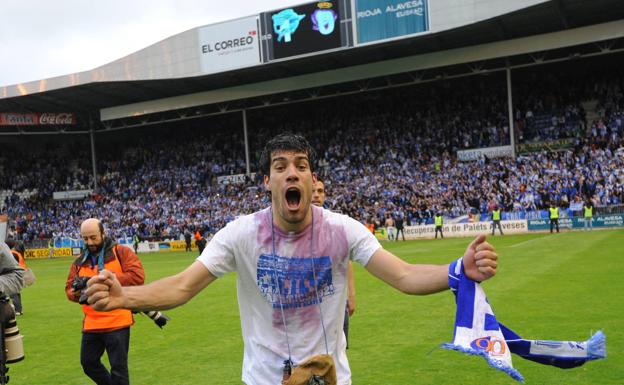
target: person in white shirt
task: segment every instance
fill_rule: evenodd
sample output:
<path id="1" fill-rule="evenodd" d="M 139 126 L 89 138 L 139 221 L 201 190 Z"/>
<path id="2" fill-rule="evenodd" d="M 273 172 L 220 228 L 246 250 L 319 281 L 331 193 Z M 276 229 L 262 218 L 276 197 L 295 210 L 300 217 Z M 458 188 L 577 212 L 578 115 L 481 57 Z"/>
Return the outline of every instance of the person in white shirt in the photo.
<path id="1" fill-rule="evenodd" d="M 339 385 L 351 384 L 351 376 L 345 349 L 345 337 L 342 329 L 347 298 L 347 275 L 349 259 L 359 263 L 375 276 L 404 293 L 420 295 L 435 293 L 448 288 L 448 265 L 434 265 L 410 264 L 383 249 L 375 237 L 362 224 L 351 218 L 311 205 L 312 190 L 316 177 L 313 171 L 314 151 L 304 137 L 291 134 L 280 134 L 267 143 L 261 156 L 260 166 L 264 176 L 264 184 L 271 196 L 271 207 L 234 220 L 216 234 L 196 261 L 184 271 L 143 286 L 121 286 L 113 274 L 105 270 L 89 280 L 87 292 L 88 301 L 96 310 L 105 311 L 121 308 L 137 310 L 165 310 L 184 304 L 219 277 L 229 272 L 237 272 L 237 288 L 244 346 L 242 381 L 248 385 L 277 385 L 284 379 L 285 363 L 289 360 L 296 366 L 313 355 L 328 354 L 334 359 Z M 475 281 L 484 281 L 496 274 L 497 256 L 493 248 L 481 235 L 469 245 L 463 257 L 464 266 L 468 276 Z"/>

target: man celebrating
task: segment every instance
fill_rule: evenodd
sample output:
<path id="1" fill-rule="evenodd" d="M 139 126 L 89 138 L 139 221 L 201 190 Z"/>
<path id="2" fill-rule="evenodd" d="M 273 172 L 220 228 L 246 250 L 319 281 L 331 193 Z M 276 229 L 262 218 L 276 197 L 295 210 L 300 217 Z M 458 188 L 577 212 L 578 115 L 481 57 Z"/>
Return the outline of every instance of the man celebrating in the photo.
<path id="1" fill-rule="evenodd" d="M 129 385 L 128 363 L 128 355 L 130 332 L 130 327 L 134 322 L 131 311 L 126 309 L 118 309 L 108 312 L 101 312 L 81 301 L 84 315 L 81 349 L 81 364 L 86 375 L 99 385 Z M 75 290 L 77 284 L 71 285 L 84 277 L 93 277 L 105 270 L 109 274 L 113 275 L 117 284 L 122 286 L 139 285 L 144 284 L 144 271 L 141 263 L 136 254 L 129 248 L 118 244 L 105 236 L 103 225 L 98 219 L 91 218 L 84 221 L 81 226 L 80 230 L 85 246 L 81 254 L 71 265 L 65 288 L 66 294 L 70 301 L 77 302 L 81 299 L 81 290 Z M 100 360 L 106 350 L 111 367 L 110 374 Z"/>
<path id="2" fill-rule="evenodd" d="M 312 188 L 316 178 L 313 172 L 314 152 L 304 137 L 282 133 L 268 142 L 260 158 L 265 186 L 271 194 L 271 206 L 250 215 L 239 217 L 217 233 L 203 252 L 192 265 L 179 274 L 161 279 L 144 286 L 122 286 L 115 274 L 104 270 L 90 280 L 87 291 L 89 304 L 99 311 L 108 311 L 121 308 L 143 310 L 167 309 L 182 305 L 223 274 L 236 271 L 239 306 L 244 344 L 242 379 L 247 385 L 276 385 L 290 376 L 290 362 L 297 366 L 312 356 L 325 354 L 335 362 L 338 384 L 351 384 L 351 377 L 345 349 L 346 345 L 342 327 L 347 296 L 347 275 L 349 259 L 360 263 L 372 274 L 398 290 L 408 294 L 425 295 L 448 289 L 448 265 L 411 265 L 383 249 L 375 237 L 362 224 L 351 218 L 311 205 Z M 497 254 L 481 235 L 469 245 L 463 257 L 464 268 L 468 277 L 476 281 L 486 280 L 496 274 Z"/>

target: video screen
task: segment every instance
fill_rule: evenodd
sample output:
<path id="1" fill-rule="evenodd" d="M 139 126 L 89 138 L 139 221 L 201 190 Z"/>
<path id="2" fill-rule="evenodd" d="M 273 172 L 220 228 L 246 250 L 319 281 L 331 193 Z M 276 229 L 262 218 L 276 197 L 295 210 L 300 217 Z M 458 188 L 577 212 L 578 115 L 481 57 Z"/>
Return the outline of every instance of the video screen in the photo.
<path id="1" fill-rule="evenodd" d="M 344 18 L 342 1 L 321 1 L 264 13 L 260 16 L 263 27 L 263 49 L 265 61 L 279 59 L 348 46 L 350 39 L 345 37 L 350 37 L 351 33 L 342 22 Z"/>

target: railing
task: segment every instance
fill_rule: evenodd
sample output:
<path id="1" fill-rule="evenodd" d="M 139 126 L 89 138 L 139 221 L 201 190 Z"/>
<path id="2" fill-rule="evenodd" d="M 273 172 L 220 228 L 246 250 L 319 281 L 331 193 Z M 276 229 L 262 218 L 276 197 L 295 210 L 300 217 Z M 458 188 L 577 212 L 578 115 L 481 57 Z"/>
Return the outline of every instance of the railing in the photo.
<path id="1" fill-rule="evenodd" d="M 614 205 L 610 206 L 606 206 L 596 207 L 595 210 L 595 215 L 598 214 L 602 215 L 611 214 L 624 214 L 624 205 Z"/>
<path id="2" fill-rule="evenodd" d="M 549 217 L 548 210 L 533 210 L 531 211 L 526 211 L 504 212 L 502 218 L 504 220 L 525 220 L 546 219 Z M 624 214 L 624 205 L 613 205 L 609 206 L 594 207 L 593 214 L 595 216 L 599 215 L 620 214 Z M 573 210 L 560 208 L 559 213 L 561 218 L 584 217 L 584 210 Z M 480 221 L 491 221 L 491 216 L 490 212 L 485 214 L 481 214 Z"/>
<path id="3" fill-rule="evenodd" d="M 48 248 L 49 246 L 50 239 L 48 238 L 44 238 L 46 239 L 36 239 L 25 242 L 25 247 L 28 248 Z"/>

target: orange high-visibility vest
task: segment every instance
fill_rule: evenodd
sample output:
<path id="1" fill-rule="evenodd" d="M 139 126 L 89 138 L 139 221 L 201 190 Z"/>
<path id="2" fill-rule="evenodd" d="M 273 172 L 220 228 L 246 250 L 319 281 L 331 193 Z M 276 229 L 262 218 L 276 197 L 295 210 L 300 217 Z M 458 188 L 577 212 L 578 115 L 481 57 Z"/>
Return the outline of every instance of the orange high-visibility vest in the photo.
<path id="1" fill-rule="evenodd" d="M 94 310 L 90 305 L 82 305 L 83 312 L 85 315 L 83 322 L 83 331 L 110 331 L 119 329 L 130 326 L 134 323 L 133 317 L 131 311 L 126 309 L 118 309 L 107 312 L 101 312 Z M 114 273 L 123 273 L 116 251 L 116 246 L 113 250 L 115 258 L 104 264 L 104 268 Z M 78 276 L 87 277 L 91 277 L 98 274 L 98 268 L 96 264 L 93 268 L 83 265 L 78 272 Z"/>
<path id="2" fill-rule="evenodd" d="M 22 254 L 19 252 L 15 250 L 11 250 L 11 252 L 14 256 L 16 260 L 19 264 L 24 270 L 26 269 L 26 265 L 25 260 Z"/>

